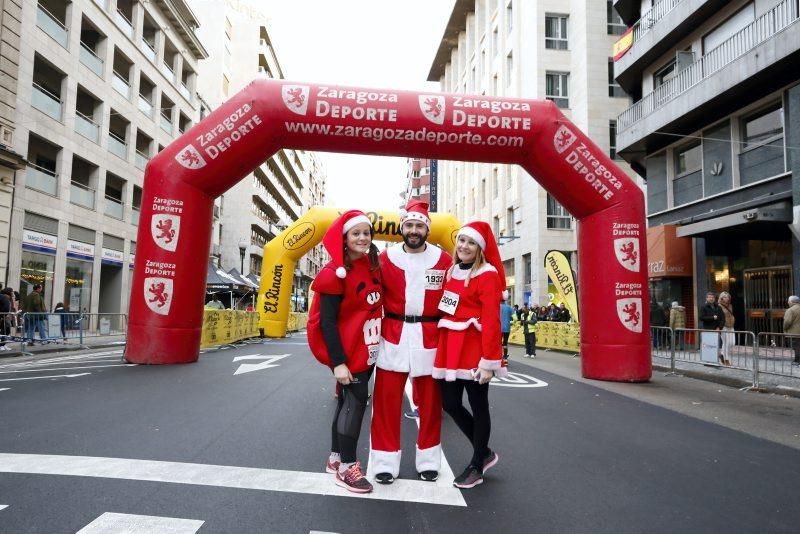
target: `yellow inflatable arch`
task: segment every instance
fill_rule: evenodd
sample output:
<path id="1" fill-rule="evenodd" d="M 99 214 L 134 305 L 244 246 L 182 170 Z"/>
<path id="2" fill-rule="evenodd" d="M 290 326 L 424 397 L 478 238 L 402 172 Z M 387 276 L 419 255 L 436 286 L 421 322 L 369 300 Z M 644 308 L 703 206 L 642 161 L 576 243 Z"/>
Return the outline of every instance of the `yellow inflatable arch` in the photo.
<path id="1" fill-rule="evenodd" d="M 290 304 L 293 275 L 296 263 L 311 249 L 320 243 L 326 231 L 337 217 L 346 210 L 332 208 L 314 207 L 264 246 L 261 279 L 257 304 L 259 315 L 259 327 L 264 335 L 271 337 L 285 337 Z M 451 214 L 431 213 L 431 229 L 428 241 L 451 253 L 454 248 L 456 235 L 460 225 L 457 219 Z M 380 212 L 365 212 L 372 222 L 376 240 L 391 241 L 396 242 L 401 241 L 399 213 L 390 211 Z"/>

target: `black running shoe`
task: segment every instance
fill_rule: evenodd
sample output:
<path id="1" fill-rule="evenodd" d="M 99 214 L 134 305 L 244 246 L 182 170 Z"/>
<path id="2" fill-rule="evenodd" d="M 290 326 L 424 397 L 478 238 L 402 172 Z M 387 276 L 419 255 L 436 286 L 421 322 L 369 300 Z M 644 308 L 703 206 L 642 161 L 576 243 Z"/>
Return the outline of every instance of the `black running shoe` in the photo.
<path id="1" fill-rule="evenodd" d="M 427 470 L 422 472 L 418 473 L 419 479 L 425 481 L 433 482 L 437 480 L 439 475 L 438 471 L 432 470 Z"/>
<path id="2" fill-rule="evenodd" d="M 478 468 L 470 464 L 459 477 L 455 478 L 453 485 L 461 489 L 469 489 L 483 483 L 483 474 L 478 469 Z"/>
<path id="3" fill-rule="evenodd" d="M 391 473 L 378 473 L 375 477 L 376 481 L 381 484 L 387 485 L 393 483 L 395 479 Z"/>

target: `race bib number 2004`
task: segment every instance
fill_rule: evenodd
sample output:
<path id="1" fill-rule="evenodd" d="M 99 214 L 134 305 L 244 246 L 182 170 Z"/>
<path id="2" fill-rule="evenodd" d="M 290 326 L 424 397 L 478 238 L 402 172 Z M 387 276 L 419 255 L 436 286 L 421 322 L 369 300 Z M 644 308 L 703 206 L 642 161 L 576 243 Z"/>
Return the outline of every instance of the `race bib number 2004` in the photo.
<path id="1" fill-rule="evenodd" d="M 438 306 L 438 309 L 449 315 L 454 315 L 457 308 L 460 297 L 459 295 L 450 291 L 445 291 L 442 297 Z"/>

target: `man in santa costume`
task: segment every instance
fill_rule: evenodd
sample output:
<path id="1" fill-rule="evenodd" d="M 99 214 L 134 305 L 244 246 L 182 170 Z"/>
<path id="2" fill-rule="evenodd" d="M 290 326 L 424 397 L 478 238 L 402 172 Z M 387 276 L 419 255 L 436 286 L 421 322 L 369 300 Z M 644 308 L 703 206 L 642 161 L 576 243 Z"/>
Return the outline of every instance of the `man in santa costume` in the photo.
<path id="1" fill-rule="evenodd" d="M 404 241 L 383 251 L 380 260 L 383 282 L 384 316 L 380 351 L 377 358 L 371 437 L 370 468 L 379 483 L 390 485 L 398 475 L 401 457 L 400 437 L 402 400 L 407 379 L 411 377 L 415 400 L 419 405 L 419 429 L 416 451 L 416 468 L 420 479 L 430 481 L 437 480 L 441 462 L 441 398 L 439 388 L 431 375 L 438 342 L 438 321 L 442 313 L 438 310 L 445 274 L 452 264 L 452 257 L 439 248 L 426 242 L 430 229 L 430 221 L 427 203 L 412 199 L 401 213 L 401 233 Z"/>

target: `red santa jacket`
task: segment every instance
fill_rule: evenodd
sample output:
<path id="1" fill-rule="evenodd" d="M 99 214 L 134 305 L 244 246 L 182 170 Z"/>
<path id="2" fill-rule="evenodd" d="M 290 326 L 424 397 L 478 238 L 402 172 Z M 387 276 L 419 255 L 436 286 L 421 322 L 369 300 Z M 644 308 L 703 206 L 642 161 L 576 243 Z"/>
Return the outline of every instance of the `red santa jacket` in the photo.
<path id="1" fill-rule="evenodd" d="M 457 378 L 469 380 L 473 378 L 472 371 L 478 367 L 493 371 L 500 376 L 507 374 L 502 362 L 500 315 L 501 287 L 499 275 L 492 265 L 484 264 L 470 278 L 469 285 L 465 286 L 465 278 L 470 269 L 461 269 L 455 265 L 450 279 L 446 281 L 440 307 L 446 313 L 439 322 L 440 338 L 432 376 L 450 381 Z"/>
<path id="2" fill-rule="evenodd" d="M 317 293 L 342 296 L 338 317 L 338 330 L 347 360 L 347 365 L 352 374 L 366 371 L 376 360 L 380 341 L 382 314 L 381 271 L 369 271 L 369 260 L 366 256 L 353 262 L 351 268 L 344 279 L 338 278 L 335 273 L 336 266 L 331 262 L 325 265 L 311 285 L 311 289 Z M 307 331 L 308 342 L 314 356 L 323 364 L 330 366 L 330 359 L 320 326 L 320 298 L 315 298 L 310 309 Z"/>
<path id="3" fill-rule="evenodd" d="M 381 252 L 380 260 L 383 283 L 384 311 L 388 314 L 410 316 L 441 317 L 442 312 L 438 310 L 446 271 L 453 264 L 450 255 L 434 245 L 428 244 L 425 251 L 415 254 L 406 253 L 401 243 Z M 379 368 L 400 372 L 406 372 L 413 376 L 431 375 L 438 341 L 438 328 L 436 322 L 408 323 L 386 315 L 383 320 L 381 346 L 377 362 Z"/>

